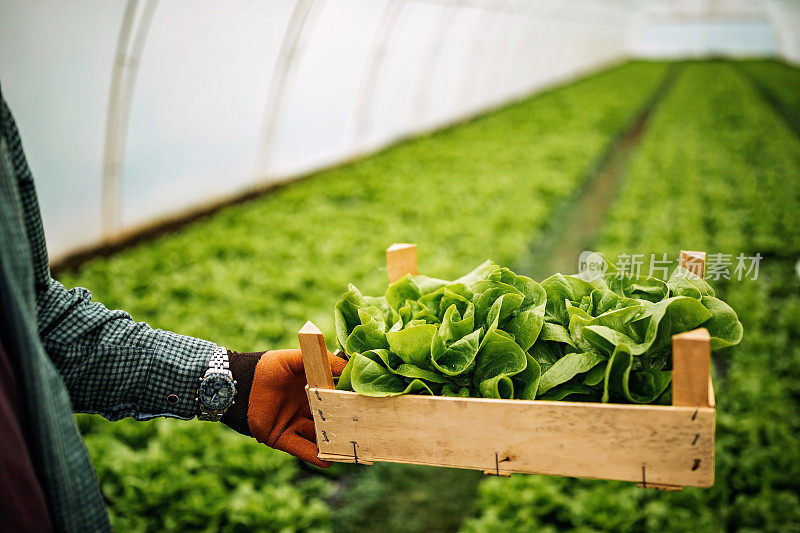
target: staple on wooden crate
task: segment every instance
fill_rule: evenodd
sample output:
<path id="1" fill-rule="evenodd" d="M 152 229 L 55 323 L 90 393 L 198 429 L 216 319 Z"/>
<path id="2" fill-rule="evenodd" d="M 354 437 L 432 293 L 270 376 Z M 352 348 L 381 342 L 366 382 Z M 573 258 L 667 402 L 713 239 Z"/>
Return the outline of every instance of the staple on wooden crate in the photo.
<path id="1" fill-rule="evenodd" d="M 682 491 L 684 487 L 677 485 L 666 484 L 660 483 L 648 483 L 646 480 L 646 463 L 642 463 L 642 481 L 637 483 L 637 488 L 651 489 L 663 491 Z"/>
<path id="2" fill-rule="evenodd" d="M 503 462 L 510 461 L 509 456 L 503 459 L 499 459 L 499 452 L 495 451 L 495 471 L 488 470 L 484 470 L 484 475 L 501 476 L 506 477 L 510 477 L 512 473 L 506 472 L 500 472 L 499 463 Z"/>

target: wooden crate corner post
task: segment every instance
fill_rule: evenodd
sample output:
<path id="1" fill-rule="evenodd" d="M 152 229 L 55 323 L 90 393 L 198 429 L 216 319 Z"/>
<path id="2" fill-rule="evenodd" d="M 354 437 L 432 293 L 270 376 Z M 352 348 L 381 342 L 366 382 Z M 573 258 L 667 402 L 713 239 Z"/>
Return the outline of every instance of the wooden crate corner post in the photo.
<path id="1" fill-rule="evenodd" d="M 710 372 L 710 335 L 707 329 L 700 328 L 676 335 L 672 337 L 673 359 L 672 382 L 672 405 L 676 407 L 694 407 L 696 411 L 692 417 L 693 421 L 701 408 L 714 408 L 714 395 Z M 704 279 L 705 271 L 706 253 L 701 251 L 682 251 L 680 253 L 680 266 Z M 646 483 L 645 478 L 645 465 L 643 465 L 643 481 L 637 486 L 662 490 L 682 490 L 680 486 Z M 713 465 L 713 421 L 710 433 L 712 460 Z M 692 467 L 697 467 L 701 459 L 695 459 Z M 702 436 L 699 432 L 695 437 L 695 442 Z"/>
<path id="2" fill-rule="evenodd" d="M 307 382 L 310 388 L 334 389 L 333 377 L 324 337 L 323 333 L 310 320 L 298 331 L 298 336 Z"/>
<path id="3" fill-rule="evenodd" d="M 706 252 L 700 251 L 690 251 L 680 250 L 680 263 L 681 267 L 685 268 L 703 279 L 705 274 Z"/>
<path id="4" fill-rule="evenodd" d="M 323 413 L 324 408 L 319 389 L 335 391 L 335 387 L 324 335 L 315 324 L 309 321 L 298 331 L 298 336 L 307 383 L 306 390 L 314 422 L 318 446 L 318 458 L 325 461 L 342 462 L 371 465 L 372 461 L 359 459 L 356 453 L 357 442 L 353 442 L 353 456 L 330 453 L 330 446 L 334 444 L 337 424 Z"/>
<path id="5" fill-rule="evenodd" d="M 705 328 L 698 329 L 673 336 L 673 406 L 682 406 L 714 407 L 715 402 L 710 370 L 710 334 Z M 692 251 L 680 250 L 680 266 L 700 277 L 704 278 L 706 267 L 706 253 L 702 251 Z"/>
<path id="6" fill-rule="evenodd" d="M 698 407 L 712 407 L 709 391 L 710 361 L 710 335 L 707 329 L 700 328 L 673 336 L 673 362 L 672 379 L 673 395 L 672 402 L 673 406 Z"/>
<path id="7" fill-rule="evenodd" d="M 324 460 L 322 446 L 323 440 L 328 440 L 325 430 L 320 425 L 320 421 L 325 419 L 318 413 L 322 413 L 314 404 L 313 399 L 315 395 L 319 398 L 318 389 L 335 389 L 333 378 L 324 335 L 312 321 L 307 321 L 298 333 L 298 338 L 307 382 L 306 391 L 313 416 L 318 446 L 318 457 Z"/>
<path id="8" fill-rule="evenodd" d="M 389 281 L 391 284 L 406 274 L 418 275 L 417 248 L 417 244 L 403 243 L 394 243 L 386 250 L 387 270 Z"/>
<path id="9" fill-rule="evenodd" d="M 698 329 L 673 336 L 673 406 L 680 406 L 714 407 L 715 402 L 710 370 L 710 334 L 705 328 Z M 706 267 L 706 253 L 702 251 L 692 251 L 680 250 L 680 266 L 700 277 L 704 278 Z"/>

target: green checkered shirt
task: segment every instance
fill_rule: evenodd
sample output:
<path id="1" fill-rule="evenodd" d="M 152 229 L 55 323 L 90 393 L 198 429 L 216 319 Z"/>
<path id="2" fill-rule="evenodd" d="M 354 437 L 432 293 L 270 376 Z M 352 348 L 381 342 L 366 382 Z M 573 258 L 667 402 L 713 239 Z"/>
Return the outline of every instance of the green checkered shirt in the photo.
<path id="1" fill-rule="evenodd" d="M 96 476 L 74 420 L 73 411 L 97 413 L 112 420 L 131 417 L 141 420 L 164 416 L 188 419 L 195 415 L 195 390 L 198 378 L 205 372 L 214 343 L 151 328 L 146 323 L 137 323 L 126 312 L 110 310 L 91 299 L 91 293 L 83 288 L 67 289 L 51 278 L 44 236 L 33 179 L 25 158 L 16 126 L 0 93 L 0 333 L 5 351 L 16 364 L 14 371 L 20 390 L 20 399 L 32 428 L 28 444 L 35 470 L 44 491 L 52 524 L 57 531 L 91 532 L 109 530 L 110 526 Z M 172 404 L 166 398 L 174 393 L 178 401 Z"/>

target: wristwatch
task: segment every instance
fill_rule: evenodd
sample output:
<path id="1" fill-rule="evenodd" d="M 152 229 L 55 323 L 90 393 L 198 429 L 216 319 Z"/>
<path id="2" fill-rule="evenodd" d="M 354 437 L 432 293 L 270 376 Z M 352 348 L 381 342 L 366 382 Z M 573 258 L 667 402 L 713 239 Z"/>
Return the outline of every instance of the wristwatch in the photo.
<path id="1" fill-rule="evenodd" d="M 225 347 L 217 346 L 212 353 L 209 360 L 209 368 L 199 380 L 196 400 L 199 405 L 198 419 L 206 421 L 219 421 L 229 407 L 234 404 L 237 383 L 234 379 L 229 367 L 228 353 Z"/>

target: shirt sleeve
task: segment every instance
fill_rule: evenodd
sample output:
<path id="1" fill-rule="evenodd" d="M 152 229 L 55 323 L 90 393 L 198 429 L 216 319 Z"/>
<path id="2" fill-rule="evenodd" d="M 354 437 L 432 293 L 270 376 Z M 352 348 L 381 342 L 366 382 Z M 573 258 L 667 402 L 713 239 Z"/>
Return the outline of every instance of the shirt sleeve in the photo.
<path id="1" fill-rule="evenodd" d="M 196 388 L 215 345 L 206 341 L 152 328 L 145 323 L 135 322 L 128 313 L 108 309 L 100 303 L 91 302 L 92 294 L 82 287 L 69 290 L 51 278 L 45 240 L 34 181 L 24 153 L 16 124 L 0 91 L 0 135 L 6 140 L 11 156 L 11 163 L 24 216 L 24 228 L 29 246 L 25 259 L 30 261 L 31 284 L 35 294 L 37 323 L 44 348 L 67 386 L 74 411 L 98 413 L 111 420 L 132 417 L 142 420 L 163 416 L 187 419 L 195 415 Z"/>
<path id="2" fill-rule="evenodd" d="M 60 282 L 51 279 L 48 290 L 41 292 L 37 300 L 37 312 L 40 335 L 45 349 L 63 378 L 76 412 L 97 413 L 113 421 L 130 416 L 140 421 L 158 417 L 192 418 L 196 413 L 196 390 L 199 379 L 204 373 L 215 344 L 207 341 L 153 328 L 142 322 L 136 322 L 124 311 L 108 309 L 100 303 L 91 301 L 92 293 L 84 288 L 66 289 Z"/>

